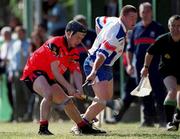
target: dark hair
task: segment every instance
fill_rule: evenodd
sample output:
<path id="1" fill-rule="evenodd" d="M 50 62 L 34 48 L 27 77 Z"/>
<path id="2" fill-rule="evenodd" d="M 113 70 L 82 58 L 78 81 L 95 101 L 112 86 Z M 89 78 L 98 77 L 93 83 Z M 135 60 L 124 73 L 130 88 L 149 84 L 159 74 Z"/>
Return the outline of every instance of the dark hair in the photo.
<path id="1" fill-rule="evenodd" d="M 66 30 L 66 32 L 71 31 L 73 31 L 73 34 L 78 33 L 76 32 L 87 33 L 87 28 L 85 26 L 78 22 L 74 20 L 71 20 L 71 22 L 70 20 L 66 26 L 65 32 Z"/>
<path id="2" fill-rule="evenodd" d="M 130 5 L 126 5 L 121 9 L 120 16 L 125 16 L 130 12 L 138 13 L 137 12 L 137 10 L 134 6 Z"/>

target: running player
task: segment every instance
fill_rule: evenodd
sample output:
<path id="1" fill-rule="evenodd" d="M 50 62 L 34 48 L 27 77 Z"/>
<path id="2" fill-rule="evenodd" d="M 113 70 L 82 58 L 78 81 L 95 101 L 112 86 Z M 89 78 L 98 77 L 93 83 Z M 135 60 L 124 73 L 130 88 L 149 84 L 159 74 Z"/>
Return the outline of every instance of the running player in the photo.
<path id="1" fill-rule="evenodd" d="M 86 74 L 86 80 L 89 80 L 96 83 L 92 86 L 96 97 L 102 100 L 109 100 L 112 98 L 113 94 L 113 84 L 112 67 L 115 61 L 120 57 L 123 52 L 126 34 L 128 29 L 133 29 L 137 19 L 137 11 L 135 7 L 130 5 L 127 5 L 122 8 L 119 18 L 113 18 L 113 21 L 107 22 L 104 20 L 107 23 L 103 25 L 105 26 L 99 26 L 102 27 L 98 31 L 99 33 L 92 47 L 89 51 L 90 55 L 86 58 L 84 65 L 84 70 Z M 93 102 L 88 108 L 85 113 L 83 117 L 87 122 L 91 122 L 105 107 L 105 106 L 99 103 L 95 102 Z"/>

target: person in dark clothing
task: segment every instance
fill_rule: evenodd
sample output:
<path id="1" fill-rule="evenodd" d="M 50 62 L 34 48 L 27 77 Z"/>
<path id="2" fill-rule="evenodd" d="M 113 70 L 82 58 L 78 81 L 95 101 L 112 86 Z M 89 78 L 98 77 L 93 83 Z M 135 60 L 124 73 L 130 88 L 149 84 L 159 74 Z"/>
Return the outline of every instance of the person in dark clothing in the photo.
<path id="1" fill-rule="evenodd" d="M 180 117 L 180 68 L 179 64 L 180 54 L 179 55 L 180 49 L 180 15 L 175 15 L 169 18 L 168 25 L 170 32 L 163 35 L 158 38 L 155 42 L 148 50 L 146 54 L 145 59 L 144 65 L 141 71 L 141 75 L 143 76 L 147 76 L 148 72 L 151 74 L 149 71 L 149 67 L 153 58 L 153 57 L 157 55 L 161 57 L 159 68 L 159 70 L 163 78 L 164 83 L 168 92 L 164 102 L 167 120 L 167 130 L 172 131 L 177 131 L 179 127 Z M 176 107 L 176 112 L 174 115 L 175 109 Z"/>
<path id="2" fill-rule="evenodd" d="M 137 83 L 139 83 L 141 77 L 140 76 L 140 70 L 142 69 L 146 52 L 146 51 L 152 43 L 154 43 L 156 38 L 163 33 L 164 33 L 164 30 L 162 26 L 158 23 L 152 20 L 152 7 L 150 3 L 146 2 L 143 3 L 139 5 L 139 12 L 141 19 L 141 21 L 137 23 L 132 33 L 132 34 L 129 45 L 127 47 L 127 60 L 128 64 L 127 71 L 130 75 L 134 73 L 134 67 L 132 64 L 132 59 L 133 55 L 135 55 L 136 61 L 135 65 L 137 73 Z M 156 56 L 153 61 L 151 66 L 149 70 L 150 73 L 149 77 L 152 88 L 152 93 L 148 96 L 142 98 L 143 113 L 143 117 L 142 121 L 141 126 L 147 126 L 149 127 L 154 126 L 155 119 L 156 115 L 156 109 L 157 111 L 157 116 L 159 116 L 159 122 L 160 126 L 164 126 L 165 119 L 164 115 L 163 102 L 165 98 L 166 94 L 165 88 L 163 84 L 163 82 L 158 71 L 159 56 Z M 157 105 L 157 107 L 155 107 L 155 106 L 155 101 Z"/>

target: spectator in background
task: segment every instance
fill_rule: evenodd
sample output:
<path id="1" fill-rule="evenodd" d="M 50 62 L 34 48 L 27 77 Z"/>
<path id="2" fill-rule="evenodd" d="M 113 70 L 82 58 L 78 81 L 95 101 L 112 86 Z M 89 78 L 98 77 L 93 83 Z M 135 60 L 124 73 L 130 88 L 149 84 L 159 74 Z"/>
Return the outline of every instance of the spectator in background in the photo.
<path id="1" fill-rule="evenodd" d="M 118 14 L 118 1 L 116 0 L 106 0 L 105 11 L 105 15 L 108 16 L 116 16 L 117 18 Z"/>
<path id="2" fill-rule="evenodd" d="M 48 5 L 49 7 L 48 14 L 44 15 L 44 17 L 47 21 L 47 27 L 49 36 L 50 35 L 55 36 L 55 34 L 61 35 L 58 33 L 62 30 L 60 29 L 64 29 L 67 22 L 66 16 L 67 18 L 65 7 L 64 9 L 63 5 L 60 4 L 59 5 L 58 0 L 48 0 Z"/>
<path id="3" fill-rule="evenodd" d="M 33 52 L 37 49 L 45 42 L 43 37 L 39 32 L 35 30 L 35 31 L 31 33 L 31 36 L 30 41 L 31 39 L 30 43 L 29 52 L 30 56 L 31 56 Z"/>
<path id="4" fill-rule="evenodd" d="M 2 60 L 5 68 L 3 75 L 4 74 L 6 75 L 4 79 L 3 77 L 3 80 L 5 83 L 7 87 L 8 92 L 8 96 L 12 109 L 14 109 L 14 103 L 12 91 L 12 73 L 11 75 L 13 67 L 12 58 L 12 47 L 14 42 L 11 35 L 12 35 L 11 28 L 8 26 L 6 26 L 1 29 L 1 34 L 3 39 L 2 44 L 0 48 L 0 56 L 1 62 Z M 12 114 L 12 119 L 10 120 L 13 120 L 13 116 Z"/>
<path id="5" fill-rule="evenodd" d="M 19 79 L 23 71 L 23 69 L 27 60 L 27 59 L 29 56 L 29 52 L 28 50 L 30 46 L 30 42 L 26 36 L 26 30 L 21 26 L 17 26 L 15 29 L 18 38 L 15 41 L 13 45 L 11 50 L 13 54 L 12 56 L 13 68 L 11 75 L 12 75 L 11 79 L 12 79 L 14 86 L 15 93 L 14 98 L 14 113 L 14 120 L 19 121 L 21 121 L 27 108 L 27 104 L 29 97 L 29 91 L 30 91 Z"/>
<path id="6" fill-rule="evenodd" d="M 141 21 L 137 23 L 133 31 L 130 41 L 129 45 L 127 47 L 127 60 L 128 64 L 127 71 L 130 75 L 134 73 L 134 67 L 132 64 L 132 59 L 134 54 L 136 59 L 135 67 L 137 71 L 137 82 L 139 83 L 141 77 L 140 75 L 140 71 L 142 68 L 144 63 L 144 59 L 146 51 L 152 43 L 154 43 L 156 38 L 163 33 L 164 33 L 164 30 L 162 26 L 158 23 L 152 20 L 152 7 L 150 3 L 146 2 L 139 5 L 139 13 L 141 20 Z M 149 77 L 152 88 L 152 93 L 148 96 L 142 98 L 143 110 L 143 120 L 141 120 L 141 126 L 146 126 L 150 127 L 154 126 L 155 118 L 156 114 L 155 101 L 157 105 L 157 115 L 159 116 L 159 120 L 160 126 L 164 126 L 165 118 L 164 113 L 163 102 L 165 98 L 166 94 L 165 88 L 164 87 L 163 82 L 158 71 L 159 58 L 160 57 L 156 56 L 153 61 L 152 64 L 149 69 L 150 74 Z"/>
<path id="7" fill-rule="evenodd" d="M 167 126 L 167 130 L 172 131 L 176 131 L 179 129 L 180 117 L 180 67 L 179 63 L 180 57 L 180 15 L 173 15 L 173 16 L 169 18 L 168 25 L 170 32 L 163 35 L 158 38 L 155 42 L 148 50 L 145 57 L 144 64 L 144 65 L 141 71 L 142 76 L 147 76 L 148 72 L 151 76 L 151 72 L 149 70 L 150 64 L 152 64 L 154 57 L 158 55 L 161 56 L 161 62 L 160 60 L 159 70 L 163 78 L 164 83 L 168 92 L 168 93 L 164 102 L 166 113 L 167 122 L 168 122 Z M 176 108 L 176 112 L 175 115 L 174 112 L 175 112 L 175 108 Z M 173 118 L 173 113 L 174 115 L 174 117 Z"/>
<path id="8" fill-rule="evenodd" d="M 36 27 L 35 25 L 34 31 L 31 35 L 32 39 L 34 39 L 38 37 L 40 37 L 40 38 L 43 42 L 47 41 L 48 37 L 47 31 L 47 27 L 42 23 L 38 24 Z M 31 42 L 34 42 L 35 41 L 36 43 L 35 39 L 34 41 Z"/>
<path id="9" fill-rule="evenodd" d="M 23 24 L 21 23 L 19 18 L 15 16 L 12 16 L 11 18 L 10 16 L 9 25 L 11 27 L 12 35 L 12 39 L 17 39 L 18 37 L 16 31 L 15 33 L 15 29 L 17 26 L 21 26 Z"/>

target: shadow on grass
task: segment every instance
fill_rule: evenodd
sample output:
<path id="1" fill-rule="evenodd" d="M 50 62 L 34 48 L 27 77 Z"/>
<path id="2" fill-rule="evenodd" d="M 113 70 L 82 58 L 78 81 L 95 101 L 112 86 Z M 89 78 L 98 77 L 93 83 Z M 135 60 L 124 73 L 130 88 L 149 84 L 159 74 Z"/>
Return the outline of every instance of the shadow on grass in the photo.
<path id="1" fill-rule="evenodd" d="M 119 133 L 110 133 L 109 136 L 111 136 L 116 137 L 114 136 L 121 137 L 127 137 L 125 138 L 132 137 L 141 137 L 146 138 L 147 136 L 147 138 L 151 137 L 155 138 L 155 137 L 160 139 L 161 138 L 166 138 L 177 139 L 178 138 L 179 139 L 180 136 L 177 134 L 173 134 L 161 133 L 155 134 L 157 133 L 148 133 L 150 134 L 146 133 L 127 133 L 129 134 L 125 133 L 127 134 Z M 173 133 L 175 133 L 174 131 Z"/>
<path id="2" fill-rule="evenodd" d="M 124 133 L 120 132 L 116 133 L 110 131 L 106 134 L 100 134 L 80 135 L 76 135 L 78 136 L 71 134 L 57 134 L 54 136 L 50 136 L 53 138 L 65 138 L 67 137 L 71 139 L 72 138 L 84 138 L 89 139 L 90 136 L 92 139 L 94 135 L 94 138 L 100 138 L 104 139 L 108 137 L 112 138 L 121 138 L 125 139 L 127 138 L 140 139 L 138 138 L 145 139 L 179 139 L 180 135 L 178 132 L 174 132 L 156 133 L 148 132 L 150 133 Z M 38 138 L 43 138 L 46 136 L 40 136 L 36 133 L 32 132 L 31 133 L 15 132 L 0 132 L 0 137 L 7 137 L 9 139 L 8 137 L 12 137 L 16 139 L 17 138 L 28 138 L 26 137 L 32 138 L 32 139 L 37 137 Z"/>
<path id="3" fill-rule="evenodd" d="M 0 132 L 0 136 L 34 136 L 36 134 L 34 133 L 29 133 L 25 132 L 27 133 L 17 132 Z"/>

